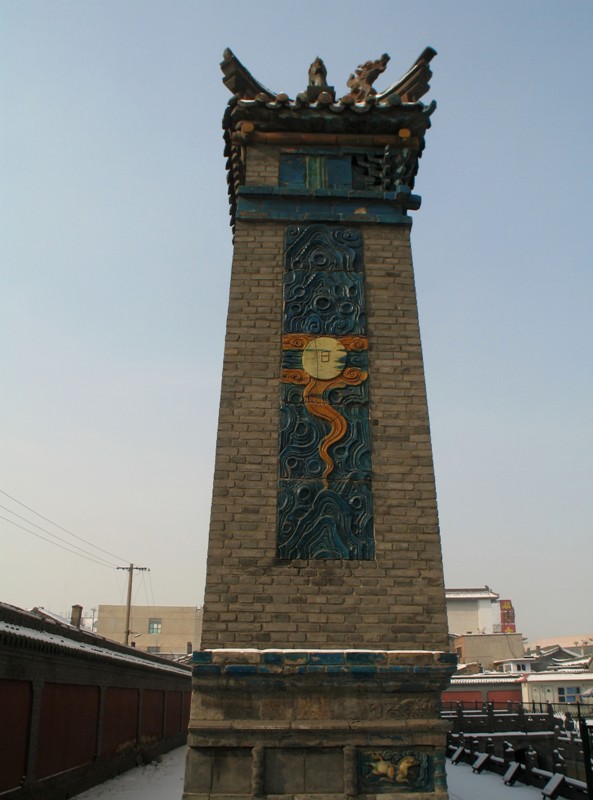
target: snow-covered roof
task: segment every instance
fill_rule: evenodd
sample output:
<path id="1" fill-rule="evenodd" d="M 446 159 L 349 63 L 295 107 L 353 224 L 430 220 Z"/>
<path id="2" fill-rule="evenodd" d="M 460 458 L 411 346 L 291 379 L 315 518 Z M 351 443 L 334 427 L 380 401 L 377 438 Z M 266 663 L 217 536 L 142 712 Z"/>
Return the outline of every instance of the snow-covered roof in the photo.
<path id="1" fill-rule="evenodd" d="M 482 587 L 480 588 L 464 588 L 446 589 L 445 592 L 446 600 L 465 600 L 488 599 L 492 602 L 496 602 L 499 598 L 499 594 L 493 592 L 487 587 Z"/>
<path id="2" fill-rule="evenodd" d="M 54 648 L 64 651 L 69 651 L 78 655 L 93 658 L 99 658 L 128 664 L 188 676 L 188 670 L 180 667 L 173 663 L 169 664 L 164 660 L 160 662 L 153 660 L 148 660 L 144 657 L 123 651 L 110 649 L 107 644 L 101 645 L 73 639 L 62 633 L 35 629 L 0 620 L 0 639 L 9 644 L 13 642 L 26 641 L 42 647 Z"/>
<path id="3" fill-rule="evenodd" d="M 582 634 L 576 634 L 565 636 L 561 636 L 542 638 L 537 639 L 529 643 L 530 647 L 534 648 L 538 646 L 542 649 L 550 647 L 559 646 L 565 648 L 571 648 L 589 645 L 593 645 L 593 632 Z"/>
<path id="4" fill-rule="evenodd" d="M 480 673 L 473 675 L 453 675 L 451 679 L 451 686 L 461 685 L 505 684 L 513 684 L 522 682 L 522 675 L 506 673 Z"/>
<path id="5" fill-rule="evenodd" d="M 562 671 L 527 673 L 523 675 L 522 680 L 530 683 L 537 682 L 547 683 L 552 682 L 564 683 L 572 678 L 581 682 L 589 682 L 593 683 L 593 673 L 589 673 L 587 670 L 574 669 Z"/>
<path id="6" fill-rule="evenodd" d="M 591 664 L 593 660 L 593 656 L 586 656 L 582 658 L 577 658 L 573 660 L 569 660 L 553 659 L 553 662 L 559 670 L 565 669 L 576 668 L 587 668 Z"/>

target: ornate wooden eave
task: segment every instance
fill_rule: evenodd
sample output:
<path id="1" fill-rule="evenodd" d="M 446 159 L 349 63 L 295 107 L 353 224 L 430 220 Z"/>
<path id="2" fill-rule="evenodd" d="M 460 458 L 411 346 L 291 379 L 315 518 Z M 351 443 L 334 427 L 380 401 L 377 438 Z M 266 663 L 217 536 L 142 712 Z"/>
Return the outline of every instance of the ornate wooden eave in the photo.
<path id="1" fill-rule="evenodd" d="M 415 164 L 405 170 L 405 179 L 398 184 L 412 191 L 418 162 L 424 147 L 425 134 L 431 123 L 430 118 L 436 107 L 435 101 L 426 105 L 419 100 L 428 90 L 432 74 L 429 64 L 437 53 L 433 48 L 427 47 L 408 71 L 385 91 L 377 93 L 372 86 L 373 81 L 383 72 L 390 57 L 385 53 L 378 61 L 361 64 L 348 81 L 349 93 L 336 100 L 334 89 L 324 82 L 298 94 L 294 100 L 284 93 L 275 93 L 259 83 L 229 49 L 225 50 L 221 66 L 224 84 L 233 95 L 227 106 L 223 120 L 231 221 L 234 226 L 238 193 L 245 180 L 244 167 L 245 144 L 265 144 L 281 146 L 391 148 L 391 158 L 396 153 Z"/>

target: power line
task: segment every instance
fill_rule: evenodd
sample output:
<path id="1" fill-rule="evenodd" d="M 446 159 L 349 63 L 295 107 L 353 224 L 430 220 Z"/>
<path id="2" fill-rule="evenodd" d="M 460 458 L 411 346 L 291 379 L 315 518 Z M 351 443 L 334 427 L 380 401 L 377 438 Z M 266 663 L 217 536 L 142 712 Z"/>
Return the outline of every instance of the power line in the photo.
<path id="1" fill-rule="evenodd" d="M 58 528 L 69 535 L 106 554 L 120 562 L 123 561 L 125 562 L 130 560 L 125 559 L 120 556 L 105 550 L 90 542 L 49 519 L 4 491 L 0 489 L 0 493 L 4 495 L 10 499 L 42 519 Z"/>
<path id="2" fill-rule="evenodd" d="M 101 566 L 112 568 L 112 566 L 107 562 L 98 560 L 91 556 L 84 555 L 81 553 L 59 544 L 56 542 L 46 538 L 35 532 L 30 530 L 8 518 L 0 515 L 0 518 L 21 529 L 47 542 L 64 550 Z"/>
<path id="3" fill-rule="evenodd" d="M 149 581 L 150 594 L 152 602 L 152 607 L 156 606 L 153 588 L 152 580 L 151 576 L 151 572 L 149 569 L 148 574 L 148 583 Z"/>
<path id="4" fill-rule="evenodd" d="M 94 554 L 75 544 L 71 544 L 66 540 L 54 533 L 48 530 L 15 512 L 0 503 L 0 507 L 27 523 L 69 546 L 85 554 L 98 562 L 101 561 L 107 566 L 116 567 L 117 565 L 108 561 L 102 557 Z M 2 517 L 3 520 L 8 518 Z"/>

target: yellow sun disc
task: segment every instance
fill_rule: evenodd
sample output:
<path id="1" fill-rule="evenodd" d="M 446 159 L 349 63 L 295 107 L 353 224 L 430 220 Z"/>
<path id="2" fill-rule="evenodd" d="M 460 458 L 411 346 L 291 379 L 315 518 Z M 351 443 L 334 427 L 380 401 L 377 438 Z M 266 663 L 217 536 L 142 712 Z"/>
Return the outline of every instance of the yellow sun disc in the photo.
<path id="1" fill-rule="evenodd" d="M 303 351 L 302 361 L 304 370 L 312 377 L 322 380 L 327 380 L 337 377 L 344 369 L 346 362 L 347 350 L 336 338 L 322 336 L 314 339 L 307 344 Z"/>

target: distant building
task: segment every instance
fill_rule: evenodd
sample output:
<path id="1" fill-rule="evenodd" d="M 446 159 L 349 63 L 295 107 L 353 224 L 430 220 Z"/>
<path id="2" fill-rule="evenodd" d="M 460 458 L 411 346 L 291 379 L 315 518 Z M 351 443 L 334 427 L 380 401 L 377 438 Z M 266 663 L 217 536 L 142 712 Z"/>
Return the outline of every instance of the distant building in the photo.
<path id="1" fill-rule="evenodd" d="M 194 606 L 141 606 L 135 605 L 131 607 L 129 644 L 140 650 L 168 657 L 178 658 L 200 648 L 202 621 L 202 609 Z M 124 642 L 126 623 L 126 607 L 122 605 L 99 605 L 96 627 L 97 633 L 115 641 Z"/>
<path id="2" fill-rule="evenodd" d="M 504 634 L 500 633 L 490 634 L 471 634 L 454 637 L 452 646 L 458 657 L 458 661 L 462 664 L 467 664 L 475 662 L 484 670 L 493 670 L 495 663 L 505 658 L 516 659 L 522 659 L 524 655 L 522 637 L 520 633 Z"/>
<path id="3" fill-rule="evenodd" d="M 543 638 L 538 639 L 528 645 L 527 650 L 528 653 L 535 654 L 540 651 L 544 652 L 549 650 L 554 647 L 559 648 L 574 655 L 579 655 L 584 656 L 593 654 L 593 632 L 586 634 L 576 634 Z"/>
<path id="4" fill-rule="evenodd" d="M 459 702 L 470 708 L 473 707 L 480 708 L 484 702 L 493 703 L 495 709 L 504 709 L 508 702 L 522 702 L 521 684 L 523 676 L 490 672 L 471 675 L 453 675 L 450 686 L 442 694 L 444 709 L 449 709 Z"/>
<path id="5" fill-rule="evenodd" d="M 523 677 L 521 685 L 522 691 L 522 699 L 524 703 L 531 703 L 574 704 L 582 700 L 582 695 L 593 688 L 593 673 L 585 669 L 576 669 L 571 671 L 559 672 L 543 672 L 527 674 Z"/>
<path id="6" fill-rule="evenodd" d="M 501 632 L 500 622 L 499 595 L 486 586 L 481 588 L 468 588 L 446 589 L 446 602 L 449 631 L 451 635 L 457 636 L 471 634 L 492 634 Z"/>
<path id="7" fill-rule="evenodd" d="M 521 659 L 524 655 L 522 637 L 516 630 L 514 609 L 511 600 L 500 600 L 500 595 L 484 585 L 484 587 L 446 589 L 446 602 L 451 650 L 457 654 L 460 665 L 476 664 L 479 669 L 492 669 L 495 661 L 506 659 Z"/>
<path id="8" fill-rule="evenodd" d="M 534 659 L 528 655 L 520 658 L 510 658 L 499 660 L 494 662 L 495 669 L 508 674 L 524 674 L 532 671 Z"/>

